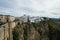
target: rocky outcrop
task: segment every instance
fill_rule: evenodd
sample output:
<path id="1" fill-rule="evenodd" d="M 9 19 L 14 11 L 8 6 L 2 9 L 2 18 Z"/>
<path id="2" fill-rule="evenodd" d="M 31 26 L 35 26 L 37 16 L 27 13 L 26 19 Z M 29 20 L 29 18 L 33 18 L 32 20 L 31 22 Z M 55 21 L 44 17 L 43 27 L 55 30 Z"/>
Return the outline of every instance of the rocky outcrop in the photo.
<path id="1" fill-rule="evenodd" d="M 51 27 L 50 26 L 47 22 L 42 23 L 38 24 L 40 23 L 34 24 L 36 25 L 35 27 L 32 23 L 28 22 L 29 23 L 24 23 L 20 24 L 18 23 L 20 25 L 16 26 L 15 29 L 13 30 L 17 32 L 16 33 L 20 34 L 18 36 L 18 40 L 57 40 L 57 30 Z M 16 28 L 17 27 L 17 30 Z M 16 34 L 15 33 L 15 35 L 16 35 Z M 14 40 L 15 40 L 15 39 L 14 38 Z"/>
<path id="2" fill-rule="evenodd" d="M 6 15 L 0 15 L 0 33 L 1 33 L 0 37 L 1 35 L 0 40 L 13 40 L 12 30 L 13 30 L 16 25 L 17 24 L 13 21 L 15 20 L 14 16 Z"/>
<path id="3" fill-rule="evenodd" d="M 2 20 L 0 20 L 2 23 L 0 25 L 0 40 L 57 40 L 57 30 L 53 28 L 46 22 L 39 22 L 34 25 L 33 26 L 32 22 L 30 22 L 28 18 L 26 19 L 28 19 L 27 22 L 23 22 L 23 19 L 18 19 L 17 21 L 13 19 L 15 18 L 12 16 L 1 15 L 0 17 L 3 17 L 1 18 L 0 19 Z"/>
<path id="4" fill-rule="evenodd" d="M 0 15 L 0 24 L 3 23 L 12 22 L 16 19 L 15 18 L 14 16 L 6 15 Z"/>
<path id="5" fill-rule="evenodd" d="M 5 23 L 7 24 L 0 25 L 0 31 L 1 35 L 0 33 L 0 39 L 3 40 L 13 40 L 13 38 L 12 31 L 15 26 L 15 22 L 11 22 L 9 23 Z"/>
<path id="6" fill-rule="evenodd" d="M 49 40 L 49 31 L 48 24 L 47 23 L 43 24 L 42 23 L 39 27 L 37 24 L 36 28 L 34 25 L 33 27 L 33 24 L 28 21 L 27 23 L 23 23 L 21 24 L 17 23 L 19 24 L 15 27 L 14 31 L 14 33 L 16 29 L 16 32 L 20 35 L 18 36 L 19 40 Z"/>

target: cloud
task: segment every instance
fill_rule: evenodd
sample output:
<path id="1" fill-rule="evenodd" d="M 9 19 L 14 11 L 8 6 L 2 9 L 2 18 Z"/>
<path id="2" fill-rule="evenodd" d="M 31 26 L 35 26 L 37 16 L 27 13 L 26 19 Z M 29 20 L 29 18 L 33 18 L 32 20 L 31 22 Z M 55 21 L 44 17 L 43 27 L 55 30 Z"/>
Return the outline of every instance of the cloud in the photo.
<path id="1" fill-rule="evenodd" d="M 60 0 L 0 0 L 0 13 L 5 14 L 13 15 L 16 16 L 20 16 L 24 14 L 30 15 L 33 16 L 41 16 L 52 17 L 60 17 L 60 16 L 58 16 L 58 13 L 60 15 L 59 12 L 60 14 L 59 9 L 60 11 Z"/>

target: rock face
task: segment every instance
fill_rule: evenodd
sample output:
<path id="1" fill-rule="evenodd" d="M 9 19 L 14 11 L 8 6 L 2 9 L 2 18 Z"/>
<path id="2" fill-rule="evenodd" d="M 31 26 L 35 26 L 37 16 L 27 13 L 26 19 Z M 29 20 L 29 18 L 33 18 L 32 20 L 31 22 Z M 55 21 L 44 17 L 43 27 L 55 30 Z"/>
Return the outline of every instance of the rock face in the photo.
<path id="1" fill-rule="evenodd" d="M 0 39 L 1 38 L 5 40 L 13 40 L 13 34 L 12 36 L 13 27 L 15 26 L 14 22 L 10 22 L 12 23 L 8 23 L 1 25 L 0 26 L 0 34 L 1 32 L 0 37 L 1 35 Z M 14 24 L 14 25 L 13 26 L 13 24 Z"/>
<path id="2" fill-rule="evenodd" d="M 32 26 L 29 26 L 31 27 L 27 29 L 30 29 L 26 32 L 28 32 L 28 39 L 26 40 L 49 40 L 48 35 L 49 33 L 48 26 L 45 25 L 45 26 L 38 28 L 40 29 L 34 30 L 36 29 Z M 36 30 L 42 31 L 40 33 Z"/>
<path id="3" fill-rule="evenodd" d="M 4 29 L 2 28 L 0 28 L 0 40 L 3 40 L 4 36 Z"/>
<path id="4" fill-rule="evenodd" d="M 0 27 L 0 34 L 1 32 L 0 36 L 2 36 L 0 38 L 3 38 L 0 40 L 7 40 L 8 36 L 8 24 L 3 24 L 5 25 L 0 25 L 1 29 Z"/>
<path id="5" fill-rule="evenodd" d="M 0 34 L 1 32 L 0 36 L 0 40 L 13 40 L 13 38 L 12 31 L 16 24 L 14 21 L 14 17 L 9 15 L 0 15 Z"/>
<path id="6" fill-rule="evenodd" d="M 51 28 L 49 28 L 49 26 L 47 22 L 38 24 L 39 22 L 36 24 L 35 25 L 35 26 L 30 22 L 28 18 L 27 17 L 28 21 L 27 22 L 23 22 L 23 19 L 19 19 L 16 21 L 15 21 L 13 16 L 5 15 L 0 15 L 0 40 L 57 40 L 57 31 L 55 29 L 55 31 Z M 50 32 L 51 29 L 52 32 Z"/>
<path id="7" fill-rule="evenodd" d="M 35 29 L 32 24 L 28 22 L 26 25 L 27 33 L 27 40 L 40 40 L 40 37 L 39 39 L 40 35 Z"/>
<path id="8" fill-rule="evenodd" d="M 36 26 L 36 29 L 34 25 L 33 27 L 33 24 L 29 22 L 29 19 L 27 23 L 21 23 L 23 24 L 19 23 L 18 24 L 14 31 L 17 30 L 18 35 L 19 33 L 18 39 L 21 40 L 49 40 L 49 31 L 48 24 L 47 23 L 43 24 L 41 25 L 43 26 Z"/>
<path id="9" fill-rule="evenodd" d="M 29 22 L 27 23 L 21 23 L 23 24 L 19 23 L 21 24 L 17 23 L 19 24 L 17 28 L 15 26 L 15 28 L 14 32 L 16 30 L 19 35 L 18 36 L 18 40 L 57 40 L 57 38 L 55 37 L 57 37 L 56 33 L 56 29 L 55 31 L 53 30 L 52 29 L 53 33 L 49 31 L 51 30 L 49 27 L 48 23 L 46 23 L 37 25 L 35 26 L 37 27 L 33 26 L 33 24 Z"/>

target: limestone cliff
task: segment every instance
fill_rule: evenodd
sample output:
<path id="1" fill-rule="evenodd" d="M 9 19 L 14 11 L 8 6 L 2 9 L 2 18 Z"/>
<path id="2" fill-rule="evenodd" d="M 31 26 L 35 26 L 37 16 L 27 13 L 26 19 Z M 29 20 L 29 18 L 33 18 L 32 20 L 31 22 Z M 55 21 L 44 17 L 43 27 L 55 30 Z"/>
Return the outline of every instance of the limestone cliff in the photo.
<path id="1" fill-rule="evenodd" d="M 56 32 L 57 34 L 57 29 L 53 28 L 53 26 L 49 26 L 51 25 L 47 22 L 43 22 L 35 23 L 28 22 L 26 23 L 19 24 L 19 22 L 15 28 L 14 27 L 13 34 L 13 40 L 57 40 L 57 35 Z"/>
<path id="2" fill-rule="evenodd" d="M 15 21 L 13 16 L 5 15 L 0 15 L 1 19 L 0 17 L 0 40 L 60 40 L 59 38 L 60 38 L 59 34 L 60 32 L 60 27 L 59 29 L 60 26 L 57 25 L 60 25 L 60 24 L 57 23 L 52 21 L 47 21 L 49 20 L 45 21 L 47 20 L 43 21 L 42 21 L 35 23 L 30 22 L 28 18 L 27 17 L 27 22 L 24 22 L 23 19 L 19 18 L 21 19 L 16 20 Z M 53 24 L 53 25 L 52 26 L 52 24 Z"/>

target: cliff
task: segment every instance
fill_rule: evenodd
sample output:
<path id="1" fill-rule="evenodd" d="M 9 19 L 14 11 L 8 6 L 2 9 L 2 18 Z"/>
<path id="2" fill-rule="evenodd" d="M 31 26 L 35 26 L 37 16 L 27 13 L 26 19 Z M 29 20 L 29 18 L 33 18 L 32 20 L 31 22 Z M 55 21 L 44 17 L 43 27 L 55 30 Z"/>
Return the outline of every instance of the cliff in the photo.
<path id="1" fill-rule="evenodd" d="M 50 21 L 46 20 L 48 21 L 43 21 L 36 23 L 26 22 L 28 23 L 16 24 L 18 25 L 14 28 L 13 33 L 13 40 L 59 40 L 59 36 L 58 35 L 60 31 L 58 30 L 60 30 L 58 24 L 60 24 L 52 21 Z"/>
<path id="2" fill-rule="evenodd" d="M 0 40 L 60 40 L 60 23 L 58 22 L 57 22 L 50 20 L 45 20 L 38 22 L 33 22 L 35 23 L 30 22 L 29 18 L 27 18 L 27 22 L 24 22 L 22 18 L 21 18 L 17 20 L 15 20 L 13 16 L 11 16 L 1 15 L 2 18 L 0 18 L 1 19 L 0 22 Z M 4 19 L 5 19 L 5 20 L 4 21 Z"/>

